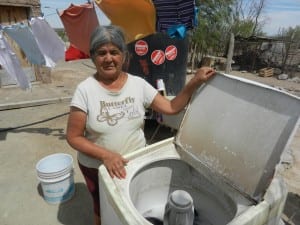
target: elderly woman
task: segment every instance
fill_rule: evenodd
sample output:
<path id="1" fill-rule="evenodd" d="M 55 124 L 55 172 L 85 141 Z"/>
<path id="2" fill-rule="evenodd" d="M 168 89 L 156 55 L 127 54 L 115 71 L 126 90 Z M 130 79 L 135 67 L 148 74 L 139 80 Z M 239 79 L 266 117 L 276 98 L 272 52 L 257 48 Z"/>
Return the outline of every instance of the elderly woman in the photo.
<path id="1" fill-rule="evenodd" d="M 67 128 L 67 140 L 71 147 L 78 151 L 78 160 L 79 166 L 84 177 L 88 188 L 92 195 L 94 203 L 95 223 L 100 224 L 99 190 L 98 187 L 98 167 L 103 163 L 112 178 L 117 178 L 122 179 L 126 177 L 126 165 L 128 161 L 123 155 L 145 146 L 146 142 L 143 130 L 144 118 L 145 110 L 149 107 L 157 112 L 167 114 L 175 114 L 181 111 L 185 107 L 193 93 L 201 84 L 213 76 L 215 72 L 212 68 L 203 67 L 198 70 L 195 75 L 175 98 L 170 101 L 166 98 L 158 93 L 159 92 L 142 78 L 127 73 L 122 70 L 127 55 L 126 45 L 123 32 L 118 26 L 101 26 L 96 28 L 91 37 L 90 42 L 90 55 L 92 60 L 96 67 L 96 73 L 92 75 L 78 85 L 71 102 L 70 113 Z"/>

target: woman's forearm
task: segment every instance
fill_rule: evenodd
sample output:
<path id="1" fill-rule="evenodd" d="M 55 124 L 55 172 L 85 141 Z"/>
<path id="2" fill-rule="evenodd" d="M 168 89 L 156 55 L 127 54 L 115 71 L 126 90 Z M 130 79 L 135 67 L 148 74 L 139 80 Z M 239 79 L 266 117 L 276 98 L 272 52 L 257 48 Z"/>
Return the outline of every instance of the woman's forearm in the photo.
<path id="1" fill-rule="evenodd" d="M 79 136 L 75 137 L 67 138 L 67 140 L 70 146 L 74 149 L 90 156 L 99 160 L 103 161 L 103 160 L 108 153 L 108 150 L 104 148 L 93 143 L 86 138 L 82 136 Z"/>

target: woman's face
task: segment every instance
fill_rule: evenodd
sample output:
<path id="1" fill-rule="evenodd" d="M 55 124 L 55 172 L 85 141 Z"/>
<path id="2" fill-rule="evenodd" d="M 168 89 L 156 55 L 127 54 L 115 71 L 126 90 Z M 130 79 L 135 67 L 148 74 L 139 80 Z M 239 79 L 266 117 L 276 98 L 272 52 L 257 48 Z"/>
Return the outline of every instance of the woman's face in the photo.
<path id="1" fill-rule="evenodd" d="M 111 43 L 106 44 L 102 45 L 97 49 L 94 59 L 94 63 L 96 67 L 99 76 L 103 79 L 107 79 L 111 80 L 112 79 L 116 79 L 122 71 L 122 68 L 124 60 L 124 55 L 119 49 L 117 46 Z"/>

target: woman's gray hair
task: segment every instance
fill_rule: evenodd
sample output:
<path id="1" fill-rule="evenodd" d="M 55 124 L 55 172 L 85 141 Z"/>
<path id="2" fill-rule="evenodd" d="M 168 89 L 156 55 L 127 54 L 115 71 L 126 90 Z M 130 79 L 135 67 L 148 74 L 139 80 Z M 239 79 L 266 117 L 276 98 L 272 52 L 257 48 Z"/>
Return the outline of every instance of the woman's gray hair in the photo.
<path id="1" fill-rule="evenodd" d="M 100 46 L 104 44 L 111 43 L 117 46 L 121 52 L 125 53 L 127 52 L 127 48 L 124 34 L 121 28 L 117 26 L 113 25 L 110 25 L 106 26 L 98 26 L 93 32 L 90 38 L 90 56 L 93 60 L 95 57 L 96 51 Z"/>

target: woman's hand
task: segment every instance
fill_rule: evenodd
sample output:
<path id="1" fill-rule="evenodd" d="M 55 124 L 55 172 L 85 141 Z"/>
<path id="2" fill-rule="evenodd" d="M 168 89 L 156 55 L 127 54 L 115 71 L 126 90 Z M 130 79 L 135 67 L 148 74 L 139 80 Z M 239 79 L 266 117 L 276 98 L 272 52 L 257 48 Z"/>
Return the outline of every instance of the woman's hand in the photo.
<path id="1" fill-rule="evenodd" d="M 199 86 L 208 80 L 214 75 L 215 75 L 215 71 L 213 68 L 207 67 L 201 67 L 196 71 L 195 75 L 185 86 L 178 94 L 176 97 L 171 100 L 171 101 L 164 97 L 159 94 L 156 95 L 151 105 L 151 108 L 157 112 L 170 115 L 175 114 L 179 112 L 184 109 L 193 93 Z"/>
<path id="2" fill-rule="evenodd" d="M 199 68 L 196 72 L 195 75 L 192 79 L 191 81 L 196 83 L 197 85 L 201 85 L 203 83 L 207 81 L 214 75 L 215 75 L 215 70 L 213 68 L 209 67 L 203 67 Z"/>
<path id="3" fill-rule="evenodd" d="M 124 179 L 126 176 L 126 171 L 125 167 L 128 162 L 128 160 L 124 158 L 119 154 L 114 152 L 109 151 L 108 150 L 106 155 L 102 160 L 107 170 L 111 177 L 112 178 L 116 177 L 120 179 Z"/>

